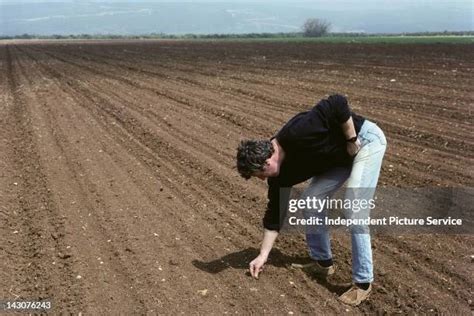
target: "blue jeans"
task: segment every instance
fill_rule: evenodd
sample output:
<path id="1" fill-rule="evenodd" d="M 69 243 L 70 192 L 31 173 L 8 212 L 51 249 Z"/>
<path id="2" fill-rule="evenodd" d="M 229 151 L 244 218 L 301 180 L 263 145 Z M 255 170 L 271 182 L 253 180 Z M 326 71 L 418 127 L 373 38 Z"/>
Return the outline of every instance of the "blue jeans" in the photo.
<path id="1" fill-rule="evenodd" d="M 383 132 L 375 123 L 365 120 L 358 135 L 362 147 L 355 158 L 351 167 L 342 167 L 334 168 L 322 174 L 312 178 L 309 187 L 303 192 L 303 197 L 314 197 L 318 199 L 330 198 L 347 180 L 347 186 L 344 199 L 348 198 L 352 199 L 356 198 L 369 200 L 373 198 L 379 175 L 387 143 Z M 353 282 L 366 283 L 373 281 L 373 269 L 371 243 L 371 237 L 367 226 L 350 226 L 352 249 L 352 276 Z M 307 231 L 306 236 L 310 257 L 315 260 L 332 259 L 329 231 L 327 227 L 323 225 L 318 228 L 317 232 Z M 344 209 L 345 218 L 355 218 L 369 214 L 371 209 L 366 209 L 361 212 Z M 323 221 L 327 214 L 327 209 L 310 212 L 312 216 L 322 217 Z"/>

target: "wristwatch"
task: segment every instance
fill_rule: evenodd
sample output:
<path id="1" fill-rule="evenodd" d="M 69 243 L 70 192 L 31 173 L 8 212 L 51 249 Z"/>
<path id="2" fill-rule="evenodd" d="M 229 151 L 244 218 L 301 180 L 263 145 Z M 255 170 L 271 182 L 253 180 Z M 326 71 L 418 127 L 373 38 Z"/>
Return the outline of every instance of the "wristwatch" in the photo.
<path id="1" fill-rule="evenodd" d="M 348 142 L 355 143 L 357 140 L 357 136 L 355 136 L 351 138 L 346 140 Z"/>

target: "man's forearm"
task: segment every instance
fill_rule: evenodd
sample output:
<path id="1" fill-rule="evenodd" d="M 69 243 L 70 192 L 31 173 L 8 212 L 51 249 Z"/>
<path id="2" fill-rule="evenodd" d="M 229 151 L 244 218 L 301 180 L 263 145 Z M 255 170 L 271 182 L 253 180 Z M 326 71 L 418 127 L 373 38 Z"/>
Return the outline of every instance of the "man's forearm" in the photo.
<path id="1" fill-rule="evenodd" d="M 346 122 L 342 123 L 341 127 L 346 138 L 346 139 L 350 139 L 356 136 L 356 132 L 352 118 L 351 116 Z"/>
<path id="2" fill-rule="evenodd" d="M 276 231 L 265 229 L 264 231 L 264 235 L 260 251 L 260 255 L 266 257 L 264 258 L 268 258 L 268 256 L 279 233 Z"/>

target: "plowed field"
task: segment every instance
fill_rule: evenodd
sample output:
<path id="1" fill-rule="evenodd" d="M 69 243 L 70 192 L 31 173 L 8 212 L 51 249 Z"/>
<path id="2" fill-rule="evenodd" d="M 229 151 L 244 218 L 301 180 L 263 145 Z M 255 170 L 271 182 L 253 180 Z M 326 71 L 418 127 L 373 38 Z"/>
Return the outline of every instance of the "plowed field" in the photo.
<path id="1" fill-rule="evenodd" d="M 355 308 L 344 306 L 336 298 L 342 289 L 288 268 L 289 263 L 307 261 L 304 235 L 280 235 L 265 271 L 257 281 L 245 273 L 249 262 L 257 254 L 262 234 L 261 220 L 266 204 L 266 184 L 258 180 L 245 181 L 238 176 L 234 166 L 235 149 L 241 138 L 269 137 L 296 112 L 306 110 L 326 95 L 335 91 L 347 95 L 353 110 L 378 123 L 385 132 L 389 143 L 380 180 L 381 187 L 440 186 L 473 186 L 474 136 L 473 132 L 474 76 L 474 45 L 380 45 L 292 43 L 157 41 L 115 42 L 5 42 L 0 45 L 0 299 L 52 299 L 53 311 L 93 314 L 250 314 L 432 313 L 439 314 L 470 314 L 472 309 L 474 237 L 470 235 L 405 234 L 373 236 L 375 284 L 370 300 Z M 332 244 L 340 281 L 350 281 L 350 241 L 347 235 L 336 233 Z"/>

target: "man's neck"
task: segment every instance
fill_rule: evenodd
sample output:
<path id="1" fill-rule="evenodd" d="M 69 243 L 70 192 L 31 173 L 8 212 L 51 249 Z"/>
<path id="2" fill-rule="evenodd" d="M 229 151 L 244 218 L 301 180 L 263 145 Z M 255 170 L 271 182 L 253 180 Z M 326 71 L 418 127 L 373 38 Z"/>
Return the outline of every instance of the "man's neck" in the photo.
<path id="1" fill-rule="evenodd" d="M 275 151 L 275 158 L 277 161 L 279 166 L 283 162 L 285 155 L 285 153 L 283 149 L 275 138 L 272 141 L 273 146 Z"/>

